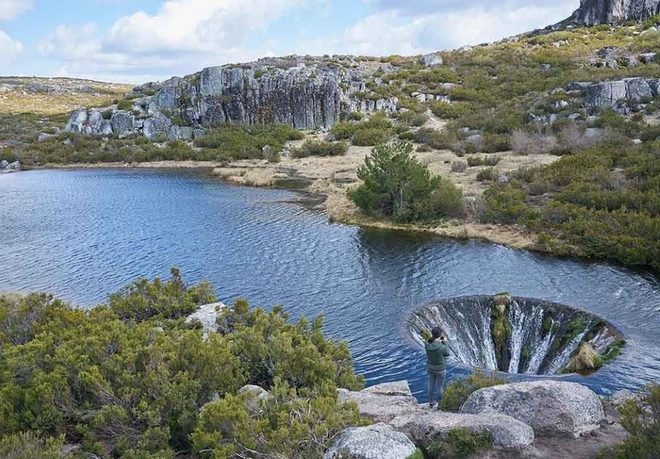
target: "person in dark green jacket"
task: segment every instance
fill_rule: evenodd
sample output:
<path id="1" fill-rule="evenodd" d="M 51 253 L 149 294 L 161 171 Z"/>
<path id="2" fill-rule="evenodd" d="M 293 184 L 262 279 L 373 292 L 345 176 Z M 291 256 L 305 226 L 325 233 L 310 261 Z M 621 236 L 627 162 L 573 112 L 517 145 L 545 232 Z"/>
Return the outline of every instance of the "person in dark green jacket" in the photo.
<path id="1" fill-rule="evenodd" d="M 434 327 L 431 332 L 431 337 L 425 345 L 427 359 L 428 387 L 428 401 L 431 408 L 436 407 L 436 401 L 433 395 L 437 392 L 438 396 L 437 401 L 438 405 L 442 398 L 444 387 L 444 383 L 446 375 L 446 359 L 450 354 L 447 346 L 446 339 L 442 334 L 440 327 Z"/>

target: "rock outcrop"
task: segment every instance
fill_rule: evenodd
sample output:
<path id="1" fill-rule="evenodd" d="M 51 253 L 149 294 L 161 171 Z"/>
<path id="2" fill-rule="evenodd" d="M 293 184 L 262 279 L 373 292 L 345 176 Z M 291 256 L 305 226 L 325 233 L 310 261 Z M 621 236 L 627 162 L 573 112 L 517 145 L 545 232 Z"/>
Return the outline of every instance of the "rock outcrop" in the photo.
<path id="1" fill-rule="evenodd" d="M 345 430 L 325 454 L 323 459 L 404 459 L 415 453 L 416 445 L 404 434 L 396 431 L 386 424 L 378 424 L 370 426 L 351 428 Z"/>
<path id="2" fill-rule="evenodd" d="M 15 161 L 11 163 L 5 160 L 1 160 L 3 161 L 0 161 L 0 173 L 6 173 L 17 172 L 21 170 L 22 166 L 20 162 L 19 161 Z"/>
<path id="3" fill-rule="evenodd" d="M 398 109 L 398 99 L 394 97 L 382 97 L 373 91 L 374 85 L 382 84 L 382 80 L 374 76 L 394 72 L 397 67 L 375 61 L 359 61 L 352 57 L 328 56 L 321 58 L 291 56 L 284 58 L 267 58 L 248 64 L 211 67 L 184 78 L 174 77 L 162 83 L 149 83 L 135 87 L 117 107 L 104 110 L 78 110 L 72 113 L 66 128 L 68 132 L 92 134 L 115 134 L 122 136 L 141 134 L 150 139 L 188 140 L 204 135 L 204 128 L 225 123 L 280 123 L 304 130 L 330 127 L 339 120 L 342 112 L 359 112 L 367 114 L 378 111 L 392 113 Z M 424 66 L 435 66 L 443 64 L 439 54 L 430 54 L 420 58 Z"/>
<path id="4" fill-rule="evenodd" d="M 490 434 L 494 447 L 512 450 L 519 450 L 528 447 L 534 440 L 534 432 L 532 427 L 509 416 L 488 414 L 484 415 L 475 415 L 440 412 L 430 412 L 426 410 L 421 413 L 417 412 L 399 416 L 390 421 L 390 425 L 395 429 L 408 435 L 419 447 L 427 447 L 436 440 L 446 438 L 452 429 L 461 428 L 477 434 L 486 432 Z"/>
<path id="5" fill-rule="evenodd" d="M 417 403 L 410 390 L 407 381 L 389 383 L 378 385 L 356 392 L 350 392 L 340 388 L 339 395 L 339 400 L 343 402 L 349 401 L 353 401 L 357 403 L 361 414 L 375 422 L 388 422 L 397 416 L 409 413 L 418 409 Z"/>
<path id="6" fill-rule="evenodd" d="M 417 446 L 425 447 L 434 441 L 446 439 L 451 430 L 457 428 L 464 428 L 474 433 L 490 432 L 495 447 L 507 449 L 521 449 L 530 445 L 534 439 L 533 429 L 524 423 L 506 415 L 477 415 L 443 412 L 435 410 L 431 411 L 426 404 L 420 406 L 412 395 L 406 381 L 378 385 L 356 392 L 339 390 L 339 399 L 344 402 L 351 401 L 357 404 L 361 415 L 375 422 L 384 423 L 409 436 Z"/>
<path id="7" fill-rule="evenodd" d="M 484 388 L 472 393 L 461 409 L 461 413 L 482 414 L 500 414 L 510 416 L 532 427 L 536 436 L 568 436 L 575 437 L 598 428 L 600 423 L 605 417 L 602 405 L 597 395 L 588 388 L 577 383 L 554 381 L 532 381 Z"/>
<path id="8" fill-rule="evenodd" d="M 617 24 L 629 20 L 641 21 L 657 14 L 660 13 L 660 0 L 582 0 L 579 9 L 575 11 L 571 19 L 576 23 L 580 25 Z"/>
<path id="9" fill-rule="evenodd" d="M 586 99 L 585 101 L 587 106 L 592 109 L 599 109 L 615 107 L 619 104 L 623 104 L 635 101 L 649 100 L 660 95 L 660 79 L 654 78 L 628 78 L 626 79 L 599 83 L 588 86 L 585 91 Z"/>

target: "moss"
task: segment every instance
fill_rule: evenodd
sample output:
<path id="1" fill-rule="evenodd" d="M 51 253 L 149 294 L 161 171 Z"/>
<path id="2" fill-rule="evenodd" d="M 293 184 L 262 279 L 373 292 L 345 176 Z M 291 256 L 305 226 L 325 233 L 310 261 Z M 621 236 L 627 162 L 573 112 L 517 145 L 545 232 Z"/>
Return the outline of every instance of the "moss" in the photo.
<path id="1" fill-rule="evenodd" d="M 406 458 L 407 459 L 425 459 L 424 456 L 424 455 L 422 450 L 418 448 L 415 452 Z"/>

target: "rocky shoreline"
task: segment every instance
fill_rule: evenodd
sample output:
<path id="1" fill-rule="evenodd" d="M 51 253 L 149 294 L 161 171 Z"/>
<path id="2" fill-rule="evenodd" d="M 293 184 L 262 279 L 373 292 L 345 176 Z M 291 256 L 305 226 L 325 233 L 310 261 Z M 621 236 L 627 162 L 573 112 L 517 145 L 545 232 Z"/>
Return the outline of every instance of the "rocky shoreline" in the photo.
<path id="1" fill-rule="evenodd" d="M 302 190 L 293 187 L 293 191 L 310 193 L 319 199 L 314 199 L 326 212 L 330 221 L 349 225 L 388 230 L 424 233 L 457 240 L 479 240 L 502 245 L 510 248 L 542 252 L 548 252 L 545 248 L 538 245 L 536 236 L 522 228 L 455 219 L 444 222 L 440 225 L 427 225 L 399 224 L 362 215 L 346 195 L 347 186 L 358 180 L 354 170 L 344 170 L 332 168 L 324 172 L 318 163 L 331 160 L 324 158 L 307 158 L 303 160 L 291 160 L 298 163 L 301 167 L 291 167 L 292 163 L 288 161 L 282 166 L 259 160 L 236 161 L 220 168 L 216 162 L 204 161 L 166 161 L 135 163 L 130 164 L 121 162 L 109 163 L 48 164 L 34 169 L 62 169 L 66 170 L 85 169 L 126 169 L 201 170 L 229 183 L 241 186 L 268 187 L 291 189 L 285 179 L 306 181 L 308 186 Z M 337 177 L 344 183 L 337 184 Z M 286 169 L 286 173 L 277 171 Z M 278 187 L 277 179 L 281 181 Z"/>

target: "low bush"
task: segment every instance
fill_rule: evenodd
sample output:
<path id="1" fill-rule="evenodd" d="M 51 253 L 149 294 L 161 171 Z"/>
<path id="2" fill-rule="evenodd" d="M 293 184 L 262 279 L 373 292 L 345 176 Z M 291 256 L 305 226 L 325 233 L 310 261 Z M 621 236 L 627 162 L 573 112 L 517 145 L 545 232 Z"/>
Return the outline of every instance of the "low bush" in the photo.
<path id="1" fill-rule="evenodd" d="M 36 433 L 28 432 L 19 432 L 21 433 L 0 436 L 0 456 L 4 459 L 60 459 L 62 456 L 61 451 L 64 441 L 64 436 L 45 438 L 40 438 Z"/>
<path id="2" fill-rule="evenodd" d="M 499 177 L 499 172 L 492 167 L 489 167 L 480 171 L 479 171 L 476 177 L 477 181 L 481 182 L 488 181 L 496 181 Z"/>
<path id="3" fill-rule="evenodd" d="M 132 110 L 134 103 L 132 100 L 127 99 L 123 99 L 118 101 L 117 105 L 117 109 L 119 110 L 128 111 Z"/>
<path id="4" fill-rule="evenodd" d="M 0 345 L 3 354 L 0 369 L 0 457 L 17 458 L 58 458 L 61 444 L 81 444 L 81 457 L 145 458 L 218 457 L 249 452 L 249 457 L 317 457 L 329 444 L 329 440 L 344 427 L 364 424 L 354 404 L 338 404 L 336 387 L 360 390 L 364 380 L 355 375 L 347 344 L 324 339 L 322 318 L 292 322 L 280 306 L 269 311 L 251 308 L 244 299 L 219 312 L 218 331 L 205 337 L 198 324 L 185 324 L 184 316 L 215 297 L 209 285 L 186 286 L 175 268 L 169 281 L 140 279 L 111 297 L 110 303 L 86 310 L 73 308 L 45 293 L 0 298 Z M 257 411 L 251 410 L 237 390 L 249 382 L 270 391 L 270 396 Z"/>
<path id="5" fill-rule="evenodd" d="M 517 129 L 513 131 L 511 139 L 511 149 L 516 153 L 522 155 L 547 153 L 557 146 L 555 137 L 546 135 L 539 133 L 531 133 L 521 129 Z"/>
<path id="6" fill-rule="evenodd" d="M 630 435 L 623 443 L 616 445 L 612 448 L 601 453 L 600 458 L 605 459 L 657 459 L 660 455 L 660 387 L 656 382 L 646 388 L 640 400 L 632 399 L 627 401 L 619 409 L 621 416 L 621 424 Z"/>
<path id="7" fill-rule="evenodd" d="M 380 114 L 375 114 L 370 119 L 358 123 L 345 121 L 337 123 L 332 127 L 331 132 L 335 139 L 340 140 L 350 140 L 354 145 L 361 146 L 372 146 L 387 142 L 394 133 L 392 123 Z"/>
<path id="8" fill-rule="evenodd" d="M 487 374 L 479 369 L 477 372 L 465 378 L 461 378 L 455 379 L 448 383 L 443 394 L 440 404 L 441 409 L 445 411 L 458 412 L 460 408 L 470 395 L 475 391 L 482 388 L 505 384 L 507 381 L 496 374 Z"/>
<path id="9" fill-rule="evenodd" d="M 500 161 L 502 157 L 495 155 L 490 155 L 482 156 L 470 155 L 467 159 L 467 163 L 470 167 L 486 165 L 491 167 L 497 165 Z"/>
<path id="10" fill-rule="evenodd" d="M 305 137 L 301 132 L 287 125 L 242 125 L 226 124 L 210 130 L 206 136 L 196 139 L 194 143 L 196 147 L 212 150 L 211 155 L 221 158 L 241 159 L 264 158 L 264 147 L 269 146 L 271 151 L 279 152 L 287 141 L 300 140 Z"/>
<path id="11" fill-rule="evenodd" d="M 295 158 L 302 158 L 312 156 L 344 156 L 348 150 L 348 144 L 345 142 L 331 142 L 308 140 L 301 147 L 292 149 L 291 152 L 291 156 Z"/>
<path id="12" fill-rule="evenodd" d="M 454 172 L 461 173 L 466 171 L 469 164 L 464 161 L 453 161 L 451 167 L 451 171 Z"/>

